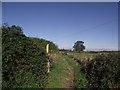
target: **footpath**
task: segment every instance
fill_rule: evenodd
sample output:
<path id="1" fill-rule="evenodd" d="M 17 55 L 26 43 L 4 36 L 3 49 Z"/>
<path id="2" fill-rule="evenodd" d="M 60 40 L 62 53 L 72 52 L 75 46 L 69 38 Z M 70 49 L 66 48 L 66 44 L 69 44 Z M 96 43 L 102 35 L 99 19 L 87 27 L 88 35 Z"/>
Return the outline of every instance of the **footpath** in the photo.
<path id="1" fill-rule="evenodd" d="M 49 80 L 48 83 L 49 81 L 47 88 L 68 88 L 68 89 L 77 87 L 79 88 L 83 88 L 87 86 L 86 82 L 84 78 L 84 76 L 81 72 L 80 74 L 80 67 L 76 62 L 76 61 L 71 59 L 66 56 L 59 53 L 60 54 L 53 54 L 52 57 L 54 59 L 54 63 L 51 69 L 49 76 Z M 78 82 L 80 81 L 81 83 Z"/>

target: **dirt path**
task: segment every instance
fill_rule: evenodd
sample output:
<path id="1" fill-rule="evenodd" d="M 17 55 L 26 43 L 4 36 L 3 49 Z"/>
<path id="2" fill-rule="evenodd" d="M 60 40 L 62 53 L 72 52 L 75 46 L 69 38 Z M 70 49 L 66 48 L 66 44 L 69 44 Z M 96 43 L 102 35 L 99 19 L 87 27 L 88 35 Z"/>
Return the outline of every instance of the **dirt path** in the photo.
<path id="1" fill-rule="evenodd" d="M 64 63 L 66 67 L 66 68 L 65 72 L 69 75 L 62 78 L 64 79 L 62 81 L 64 86 L 65 85 L 66 88 L 74 88 L 74 71 L 73 67 L 69 65 L 65 58 L 63 59 L 65 63 Z"/>
<path id="2" fill-rule="evenodd" d="M 49 83 L 47 87 L 48 88 L 65 88 L 69 90 L 69 89 L 80 88 L 86 88 L 88 84 L 87 79 L 86 81 L 85 75 L 81 72 L 80 71 L 80 67 L 75 60 L 72 59 L 65 55 L 58 53 L 56 54 L 52 54 L 51 56 L 54 61 L 53 67 L 50 72 L 49 77 Z"/>
<path id="3" fill-rule="evenodd" d="M 74 88 L 74 73 L 73 68 L 71 68 L 69 69 L 70 73 L 69 71 L 69 76 L 67 82 L 68 83 L 67 86 L 69 88 Z"/>
<path id="4" fill-rule="evenodd" d="M 68 64 L 66 57 L 67 56 L 65 56 L 61 54 L 56 54 L 58 55 L 51 55 L 54 60 L 55 64 L 54 62 L 54 67 L 50 72 L 49 78 L 50 76 L 49 81 L 48 89 L 49 88 L 67 88 L 65 89 L 69 88 L 67 89 L 74 88 L 74 81 L 73 83 L 74 79 L 74 68 Z M 57 56 L 57 58 L 53 58 L 56 56 Z"/>

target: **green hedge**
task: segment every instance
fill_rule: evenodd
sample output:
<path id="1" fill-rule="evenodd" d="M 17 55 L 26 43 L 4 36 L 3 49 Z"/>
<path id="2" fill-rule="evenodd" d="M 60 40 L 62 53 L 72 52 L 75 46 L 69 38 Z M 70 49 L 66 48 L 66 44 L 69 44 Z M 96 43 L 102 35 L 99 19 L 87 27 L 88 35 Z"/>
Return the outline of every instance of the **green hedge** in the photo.
<path id="1" fill-rule="evenodd" d="M 120 88 L 120 55 L 119 55 L 120 53 L 112 52 L 107 54 L 102 54 L 95 57 L 97 58 L 94 58 L 92 62 L 89 63 L 85 69 L 85 71 L 87 79 L 88 80 L 90 85 L 88 86 L 90 87 L 105 88 Z"/>
<path id="2" fill-rule="evenodd" d="M 39 47 L 34 43 L 32 42 L 30 38 L 25 36 L 22 31 L 22 29 L 18 26 L 12 25 L 14 26 L 9 27 L 7 26 L 3 26 L 2 29 L 2 68 L 3 88 L 36 88 L 45 87 L 45 86 L 47 82 L 47 58 L 45 53 L 43 49 Z"/>
<path id="3" fill-rule="evenodd" d="M 50 41 L 43 39 L 37 38 L 33 37 L 35 38 L 31 37 L 30 38 L 38 47 L 43 49 L 45 52 L 46 45 L 49 44 L 50 49 L 49 47 L 50 52 L 58 51 L 58 47 L 51 41 Z"/>

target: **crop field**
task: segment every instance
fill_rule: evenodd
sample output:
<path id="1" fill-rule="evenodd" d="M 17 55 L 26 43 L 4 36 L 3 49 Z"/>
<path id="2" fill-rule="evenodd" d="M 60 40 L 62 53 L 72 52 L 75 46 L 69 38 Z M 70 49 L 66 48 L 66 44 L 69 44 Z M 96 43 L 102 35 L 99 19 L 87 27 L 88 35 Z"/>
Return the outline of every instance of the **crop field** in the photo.
<path id="1" fill-rule="evenodd" d="M 102 54 L 100 53 L 95 53 L 85 52 L 81 52 L 81 53 L 70 51 L 72 52 L 69 51 L 67 52 L 63 52 L 69 56 L 74 57 L 74 58 L 84 60 L 84 61 L 89 58 L 90 59 L 92 59 L 99 54 Z"/>

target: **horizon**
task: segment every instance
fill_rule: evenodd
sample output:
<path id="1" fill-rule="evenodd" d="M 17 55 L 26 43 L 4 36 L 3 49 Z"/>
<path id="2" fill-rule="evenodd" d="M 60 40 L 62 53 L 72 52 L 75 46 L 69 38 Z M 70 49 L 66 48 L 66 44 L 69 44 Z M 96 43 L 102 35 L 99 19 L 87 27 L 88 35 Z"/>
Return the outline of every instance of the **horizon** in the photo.
<path id="1" fill-rule="evenodd" d="M 23 32 L 26 36 L 31 37 L 36 37 L 45 39 L 53 42 L 61 49 L 72 49 L 73 46 L 76 41 L 81 41 L 85 42 L 84 45 L 86 46 L 86 50 L 92 49 L 95 50 L 109 50 L 118 50 L 118 13 L 117 8 L 118 10 L 117 2 L 101 2 L 97 3 L 93 2 L 81 2 L 77 3 L 69 2 L 62 2 L 57 3 L 53 2 L 49 3 L 45 2 L 41 2 L 35 3 L 31 2 L 17 2 L 19 3 L 13 2 L 3 2 L 2 6 L 3 10 L 3 20 L 4 24 L 6 22 L 11 25 L 18 25 L 23 28 Z"/>

